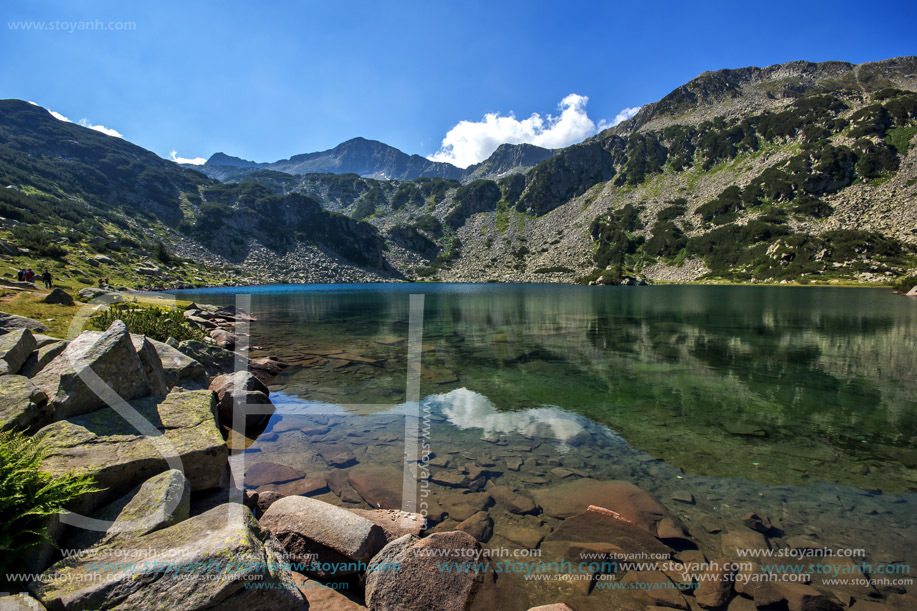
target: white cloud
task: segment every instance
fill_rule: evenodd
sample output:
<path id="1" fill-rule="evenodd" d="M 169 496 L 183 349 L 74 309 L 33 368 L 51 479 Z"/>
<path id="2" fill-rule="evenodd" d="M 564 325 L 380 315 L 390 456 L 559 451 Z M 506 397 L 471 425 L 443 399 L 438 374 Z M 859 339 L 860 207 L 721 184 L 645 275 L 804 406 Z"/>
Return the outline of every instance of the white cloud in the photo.
<path id="1" fill-rule="evenodd" d="M 123 138 L 122 134 L 115 130 L 116 129 L 108 128 L 102 125 L 94 125 L 89 123 L 87 119 L 81 119 L 79 123 L 82 126 L 105 134 L 110 136 L 119 138 Z"/>
<path id="2" fill-rule="evenodd" d="M 641 105 L 636 107 L 629 107 L 622 109 L 611 121 L 601 120 L 598 126 L 598 132 L 615 126 L 631 118 L 637 114 L 642 107 Z"/>
<path id="3" fill-rule="evenodd" d="M 116 130 L 111 128 L 107 128 L 102 125 L 93 125 L 86 118 L 79 120 L 79 125 L 105 134 L 114 137 L 123 138 L 122 134 Z M 62 114 L 52 110 L 46 109 L 53 117 L 61 121 L 73 123 L 70 119 Z M 38 106 L 41 106 L 33 102 L 28 103 Z"/>
<path id="4" fill-rule="evenodd" d="M 177 151 L 173 150 L 170 153 L 170 159 L 175 162 L 181 164 L 199 165 L 203 165 L 206 161 L 206 159 L 202 157 L 192 158 L 185 158 L 177 156 Z"/>
<path id="5" fill-rule="evenodd" d="M 434 161 L 448 162 L 463 168 L 482 161 L 492 154 L 500 144 L 507 143 L 513 144 L 528 143 L 547 148 L 559 148 L 571 145 L 595 133 L 596 125 L 587 115 L 586 108 L 588 97 L 571 93 L 561 101 L 558 107 L 562 112 L 557 116 L 549 115 L 545 118 L 535 112 L 527 119 L 519 120 L 511 113 L 503 117 L 498 113 L 487 113 L 481 121 L 461 121 L 446 133 L 439 151 L 428 158 Z"/>
<path id="6" fill-rule="evenodd" d="M 430 160 L 450 163 L 462 168 L 483 161 L 493 153 L 499 145 L 506 143 L 514 144 L 527 143 L 547 148 L 562 148 L 578 142 L 602 130 L 613 126 L 635 115 L 641 107 L 625 108 L 611 121 L 602 120 L 597 124 L 589 118 L 585 107 L 589 97 L 571 93 L 562 100 L 558 106 L 561 114 L 544 117 L 534 112 L 528 119 L 517 120 L 512 112 L 505 116 L 495 113 L 487 113 L 481 121 L 461 121 L 446 133 L 439 151 L 429 156 Z"/>
<path id="7" fill-rule="evenodd" d="M 52 110 L 48 110 L 49 113 L 55 118 L 61 121 L 68 122 L 73 122 L 70 119 L 63 115 L 59 113 Z"/>

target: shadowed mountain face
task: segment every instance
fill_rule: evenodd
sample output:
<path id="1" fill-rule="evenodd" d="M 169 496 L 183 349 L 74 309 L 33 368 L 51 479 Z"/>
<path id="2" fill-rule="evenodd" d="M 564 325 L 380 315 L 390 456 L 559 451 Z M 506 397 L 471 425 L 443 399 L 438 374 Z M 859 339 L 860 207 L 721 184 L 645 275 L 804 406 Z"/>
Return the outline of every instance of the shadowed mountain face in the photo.
<path id="1" fill-rule="evenodd" d="M 496 178 L 508 173 L 524 171 L 552 155 L 555 151 L 527 144 L 513 145 L 503 144 L 485 161 L 462 169 L 447 163 L 431 161 L 418 155 L 408 155 L 395 148 L 380 142 L 361 138 L 354 138 L 326 151 L 298 155 L 271 163 L 258 163 L 219 153 L 215 154 L 199 169 L 210 176 L 222 180 L 236 180 L 250 171 L 271 170 L 296 175 L 329 173 L 336 174 L 356 174 L 362 177 L 384 180 L 413 180 L 419 178 L 442 178 L 466 181 L 478 178 Z"/>

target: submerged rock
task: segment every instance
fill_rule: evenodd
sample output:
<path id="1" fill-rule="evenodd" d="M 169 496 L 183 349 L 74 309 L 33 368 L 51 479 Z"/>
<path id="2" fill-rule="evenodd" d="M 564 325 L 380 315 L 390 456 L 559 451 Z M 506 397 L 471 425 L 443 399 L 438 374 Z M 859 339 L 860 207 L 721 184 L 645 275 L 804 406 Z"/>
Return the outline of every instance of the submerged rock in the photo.
<path id="1" fill-rule="evenodd" d="M 592 505 L 610 510 L 655 535 L 665 538 L 688 538 L 677 520 L 647 492 L 629 483 L 621 481 L 602 481 L 584 478 L 534 492 L 535 499 L 548 515 L 563 519 L 582 513 Z"/>

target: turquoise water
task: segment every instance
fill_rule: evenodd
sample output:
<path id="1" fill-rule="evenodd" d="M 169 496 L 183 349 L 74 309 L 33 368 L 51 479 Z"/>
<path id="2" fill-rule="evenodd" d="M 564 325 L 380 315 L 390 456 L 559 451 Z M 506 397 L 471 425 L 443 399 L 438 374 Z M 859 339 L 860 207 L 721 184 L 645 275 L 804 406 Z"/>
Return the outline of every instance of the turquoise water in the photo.
<path id="1" fill-rule="evenodd" d="M 234 303 L 237 293 L 250 294 L 254 322 L 250 343 L 296 366 L 275 380 L 274 389 L 304 400 L 351 405 L 350 411 L 364 413 L 405 402 L 409 294 L 424 294 L 421 396 L 466 389 L 486 398 L 498 413 L 549 407 L 570 411 L 607 426 L 637 448 L 693 474 L 744 477 L 770 484 L 828 482 L 896 492 L 917 488 L 917 376 L 915 372 L 917 302 L 880 289 L 759 287 L 585 287 L 554 285 L 383 284 L 379 285 L 298 285 L 183 292 L 180 297 L 221 304 Z M 313 353 L 343 352 L 375 362 L 342 361 Z"/>

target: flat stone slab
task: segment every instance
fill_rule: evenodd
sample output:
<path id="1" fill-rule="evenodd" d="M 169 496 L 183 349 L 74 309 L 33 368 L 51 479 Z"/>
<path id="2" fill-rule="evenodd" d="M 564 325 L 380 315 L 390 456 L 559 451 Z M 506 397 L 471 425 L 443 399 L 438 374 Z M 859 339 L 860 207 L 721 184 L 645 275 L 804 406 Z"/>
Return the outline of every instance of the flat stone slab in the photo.
<path id="1" fill-rule="evenodd" d="M 224 504 L 168 528 L 99 550 L 87 558 L 70 557 L 55 564 L 48 571 L 63 578 L 33 582 L 30 587 L 32 594 L 51 609 L 165 609 L 183 611 L 218 609 L 222 611 L 301 611 L 303 600 L 289 570 L 290 559 L 269 532 L 260 526 L 248 509 L 239 504 Z M 93 569 L 100 562 L 119 569 L 108 572 Z M 247 590 L 246 583 L 263 582 L 266 587 Z"/>
<path id="2" fill-rule="evenodd" d="M 214 396 L 210 390 L 188 391 L 175 390 L 163 398 L 148 397 L 130 402 L 131 408 L 163 435 L 153 438 L 145 437 L 112 408 L 105 408 L 48 425 L 42 429 L 48 449 L 42 468 L 54 475 L 77 471 L 93 474 L 98 484 L 108 490 L 82 496 L 69 508 L 80 513 L 91 510 L 153 476 L 170 468 L 153 439 L 160 440 L 164 451 L 172 449 L 180 458 L 183 471 L 194 491 L 217 488 L 227 463 L 228 449 L 217 427 L 214 416 Z"/>

